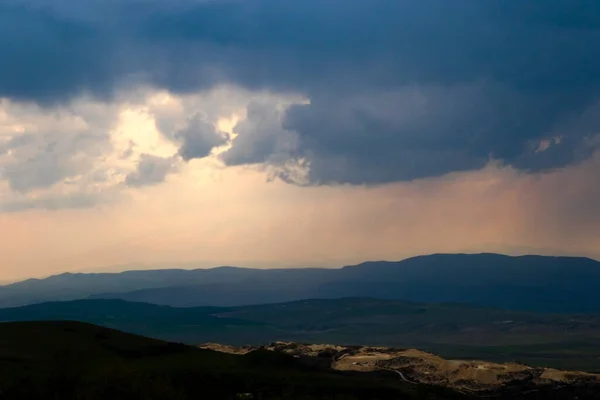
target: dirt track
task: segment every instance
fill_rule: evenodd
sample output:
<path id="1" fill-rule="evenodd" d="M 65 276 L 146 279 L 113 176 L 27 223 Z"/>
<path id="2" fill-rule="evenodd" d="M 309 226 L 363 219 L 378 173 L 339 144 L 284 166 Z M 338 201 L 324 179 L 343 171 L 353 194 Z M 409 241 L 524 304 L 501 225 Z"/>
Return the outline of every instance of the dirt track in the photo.
<path id="1" fill-rule="evenodd" d="M 596 384 L 600 386 L 600 375 L 577 372 L 562 371 L 546 368 L 536 368 L 514 363 L 499 364 L 482 361 L 456 360 L 447 360 L 433 354 L 414 349 L 401 350 L 382 347 L 349 347 L 330 345 L 315 345 L 281 342 L 276 342 L 259 348 L 275 351 L 279 351 L 299 357 L 314 357 L 325 360 L 331 368 L 342 371 L 353 371 L 364 372 L 387 371 L 394 372 L 404 381 L 411 384 L 422 383 L 451 387 L 461 391 L 475 392 L 491 390 L 516 385 L 530 387 L 530 391 L 535 392 L 537 387 L 567 384 Z M 246 347 L 240 348 L 215 344 L 206 344 L 199 347 L 236 354 L 244 354 L 257 348 Z"/>

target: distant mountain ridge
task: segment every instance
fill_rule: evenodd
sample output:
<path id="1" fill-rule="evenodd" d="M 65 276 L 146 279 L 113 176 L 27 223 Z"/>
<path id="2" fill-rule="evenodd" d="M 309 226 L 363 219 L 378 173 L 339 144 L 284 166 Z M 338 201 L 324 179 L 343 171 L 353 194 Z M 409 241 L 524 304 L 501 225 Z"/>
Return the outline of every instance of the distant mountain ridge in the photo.
<path id="1" fill-rule="evenodd" d="M 385 299 L 398 299 L 421 302 L 455 302 L 537 312 L 600 313 L 600 297 L 595 294 L 600 284 L 600 262 L 588 258 L 536 256 L 510 256 L 487 253 L 477 254 L 438 254 L 419 256 L 396 262 L 379 261 L 363 263 L 338 269 L 258 269 L 231 267 L 221 267 L 212 269 L 129 271 L 118 273 L 88 274 L 63 274 L 40 280 L 30 280 L 0 287 L 0 307 L 16 306 L 40 302 L 89 298 L 109 298 L 176 306 L 235 306 L 292 301 L 311 298 L 371 297 Z"/>

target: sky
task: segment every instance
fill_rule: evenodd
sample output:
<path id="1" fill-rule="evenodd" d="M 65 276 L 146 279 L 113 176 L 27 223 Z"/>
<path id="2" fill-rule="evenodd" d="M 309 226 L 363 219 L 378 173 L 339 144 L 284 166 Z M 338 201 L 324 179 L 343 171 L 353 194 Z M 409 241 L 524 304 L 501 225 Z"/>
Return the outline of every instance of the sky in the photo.
<path id="1" fill-rule="evenodd" d="M 598 1 L 442 0 L 110 0 L 4 0 L 0 7 L 0 281 L 78 271 L 109 271 L 136 268 L 239 266 L 263 268 L 286 267 L 335 267 L 370 260 L 397 260 L 420 254 L 458 252 L 600 256 L 600 18 Z"/>

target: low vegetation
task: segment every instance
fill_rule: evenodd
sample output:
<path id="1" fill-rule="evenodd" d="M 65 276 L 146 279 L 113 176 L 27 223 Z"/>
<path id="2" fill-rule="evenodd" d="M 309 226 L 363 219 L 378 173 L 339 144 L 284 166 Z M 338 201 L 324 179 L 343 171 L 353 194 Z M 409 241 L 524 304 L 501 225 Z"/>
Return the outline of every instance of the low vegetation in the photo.
<path id="1" fill-rule="evenodd" d="M 409 386 L 397 380 L 375 375 L 347 375 L 303 365 L 290 355 L 259 350 L 243 356 L 237 356 L 145 338 L 87 324 L 71 322 L 0 323 L 0 398 L 8 400 L 17 399 L 103 400 L 136 399 L 214 399 L 222 400 L 243 398 L 264 399 L 374 399 L 459 399 L 464 397 L 459 393 L 433 386 Z"/>
<path id="2" fill-rule="evenodd" d="M 259 345 L 279 340 L 310 343 L 336 343 L 342 345 L 361 345 L 417 348 L 439 354 L 447 358 L 478 359 L 499 362 L 516 362 L 545 367 L 594 372 L 600 372 L 600 347 L 596 339 L 600 336 L 600 315 L 566 315 L 538 314 L 456 304 L 428 304 L 378 299 L 348 298 L 325 300 L 306 300 L 287 303 L 253 306 L 220 308 L 216 307 L 176 308 L 115 300 L 87 300 L 41 304 L 18 308 L 0 309 L 0 321 L 55 320 L 76 320 L 156 338 L 190 344 L 210 342 L 233 345 Z"/>
<path id="3" fill-rule="evenodd" d="M 214 399 L 308 400 L 317 399 L 356 400 L 423 399 L 432 400 L 475 399 L 481 396 L 439 386 L 406 382 L 390 371 L 359 372 L 355 371 L 338 371 L 318 363 L 306 363 L 302 359 L 283 352 L 260 349 L 241 355 L 229 354 L 146 338 L 84 323 L 55 321 L 49 322 L 0 323 L 0 398 L 4 400 L 23 399 L 97 400 Z M 500 399 L 597 399 L 596 393 L 589 385 L 565 385 L 534 393 L 535 397 L 524 388 L 514 387 L 485 395 Z"/>

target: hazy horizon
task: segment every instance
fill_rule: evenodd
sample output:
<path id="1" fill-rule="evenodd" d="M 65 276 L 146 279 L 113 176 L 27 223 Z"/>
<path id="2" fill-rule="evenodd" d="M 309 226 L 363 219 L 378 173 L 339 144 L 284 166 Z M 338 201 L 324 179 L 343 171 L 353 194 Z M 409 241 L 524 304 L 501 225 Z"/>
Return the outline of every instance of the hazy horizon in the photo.
<path id="1" fill-rule="evenodd" d="M 123 1 L 119 2 L 14 0 L 0 4 L 1 37 L 18 39 L 1 41 L 0 79 L 0 281 L 126 265 L 185 263 L 273 267 L 350 265 L 368 260 L 396 260 L 427 253 L 485 252 L 600 257 L 600 67 L 596 20 L 600 9 L 591 3 L 581 7 L 553 0 L 527 7 L 518 2 L 346 0 L 342 2 L 313 0 Z"/>
<path id="2" fill-rule="evenodd" d="M 225 263 L 218 264 L 198 262 L 176 263 L 142 264 L 132 264 L 116 265 L 97 268 L 75 270 L 69 271 L 59 271 L 45 275 L 30 276 L 13 279 L 0 280 L 0 285 L 6 285 L 23 281 L 30 279 L 43 279 L 64 274 L 118 274 L 123 272 L 134 271 L 173 270 L 188 270 L 205 269 L 226 268 L 259 269 L 340 269 L 349 266 L 353 266 L 368 262 L 398 262 L 406 260 L 413 257 L 424 256 L 429 256 L 443 254 L 465 254 L 469 255 L 484 254 L 493 254 L 510 256 L 514 257 L 525 256 L 571 257 L 580 258 L 588 258 L 600 262 L 598 258 L 582 256 L 575 254 L 556 254 L 527 251 L 523 250 L 522 252 L 504 253 L 484 251 L 478 252 L 430 253 L 419 254 L 399 259 L 371 259 L 345 263 L 317 265 L 288 265 L 284 267 L 276 265 L 267 265 L 258 263 L 250 265 L 241 264 L 237 265 Z"/>

